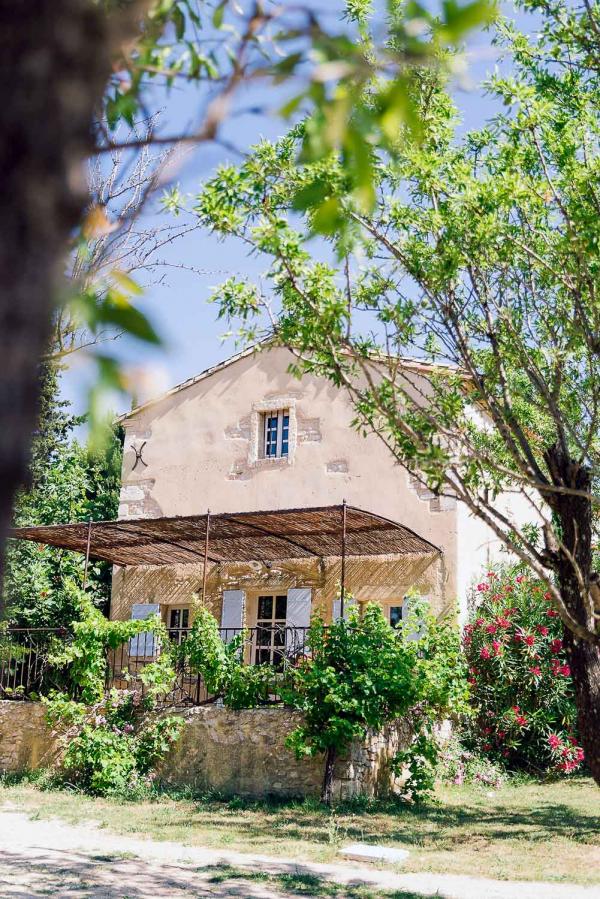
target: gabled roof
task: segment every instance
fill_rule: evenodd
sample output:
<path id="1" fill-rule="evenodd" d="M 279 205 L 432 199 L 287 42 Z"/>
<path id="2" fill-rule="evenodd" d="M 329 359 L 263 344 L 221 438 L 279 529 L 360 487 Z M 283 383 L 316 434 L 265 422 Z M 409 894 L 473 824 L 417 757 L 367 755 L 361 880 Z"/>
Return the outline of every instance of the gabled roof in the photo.
<path id="1" fill-rule="evenodd" d="M 184 390 L 206 379 L 245 358 L 268 348 L 271 343 L 274 348 L 286 349 L 283 345 L 277 344 L 273 337 L 268 337 L 260 341 L 256 342 L 245 349 L 212 366 L 151 399 L 122 414 L 115 419 L 116 423 L 121 423 L 163 400 Z M 398 360 L 405 369 L 424 373 L 443 370 L 452 371 L 457 371 L 455 366 L 445 363 L 431 363 L 417 358 L 401 357 Z M 372 363 L 382 362 L 389 358 L 384 355 L 373 356 Z"/>
<path id="2" fill-rule="evenodd" d="M 196 375 L 176 385 L 163 393 L 140 404 L 127 412 L 122 414 L 115 419 L 116 423 L 121 423 L 137 414 L 141 411 L 183 390 L 188 388 L 235 363 L 244 358 L 249 356 L 258 351 L 261 346 L 268 341 L 264 341 L 252 345 L 240 352 L 208 368 Z"/>

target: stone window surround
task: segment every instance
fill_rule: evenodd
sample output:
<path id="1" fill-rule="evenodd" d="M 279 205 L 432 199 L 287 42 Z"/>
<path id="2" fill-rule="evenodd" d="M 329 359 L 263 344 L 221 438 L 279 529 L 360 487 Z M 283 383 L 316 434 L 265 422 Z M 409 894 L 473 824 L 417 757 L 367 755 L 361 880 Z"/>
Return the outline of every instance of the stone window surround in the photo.
<path id="1" fill-rule="evenodd" d="M 293 463 L 297 444 L 297 426 L 296 403 L 295 397 L 279 395 L 252 404 L 250 427 L 250 438 L 248 452 L 248 464 L 254 467 L 281 465 L 289 465 Z M 289 418 L 288 455 L 279 457 L 262 457 L 260 451 L 262 438 L 263 418 L 264 413 L 276 410 L 288 410 Z"/>

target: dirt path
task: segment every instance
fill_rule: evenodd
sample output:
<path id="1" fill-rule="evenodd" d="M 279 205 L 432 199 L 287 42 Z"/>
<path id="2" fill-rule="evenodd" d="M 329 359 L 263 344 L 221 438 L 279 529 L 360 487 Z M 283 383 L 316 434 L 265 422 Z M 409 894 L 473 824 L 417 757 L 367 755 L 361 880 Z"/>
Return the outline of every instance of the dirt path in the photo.
<path id="1" fill-rule="evenodd" d="M 511 883 L 450 875 L 424 874 L 406 874 L 346 864 L 332 865 L 293 862 L 289 860 L 191 847 L 176 843 L 144 840 L 113 834 L 88 822 L 75 827 L 56 820 L 33 819 L 12 807 L 4 806 L 0 811 L 0 897 L 32 897 L 50 896 L 73 899 L 188 899 L 238 897 L 253 899 L 283 899 L 294 896 L 293 879 L 299 875 L 303 880 L 303 896 L 331 896 L 327 884 L 364 885 L 375 897 L 394 890 L 395 899 L 437 896 L 449 899 L 600 899 L 600 888 L 532 883 Z M 260 882 L 267 873 L 280 878 L 274 881 Z"/>

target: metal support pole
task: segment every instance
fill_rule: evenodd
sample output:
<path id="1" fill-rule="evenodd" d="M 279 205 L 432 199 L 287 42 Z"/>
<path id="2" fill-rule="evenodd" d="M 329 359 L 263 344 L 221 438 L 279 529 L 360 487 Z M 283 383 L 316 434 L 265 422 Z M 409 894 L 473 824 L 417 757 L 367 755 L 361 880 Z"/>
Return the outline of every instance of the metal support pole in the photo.
<path id="1" fill-rule="evenodd" d="M 89 561 L 91 540 L 92 520 L 91 522 L 91 518 L 88 522 L 87 540 L 84 571 L 83 582 L 83 590 L 85 590 L 87 585 L 87 578 Z"/>
<path id="2" fill-rule="evenodd" d="M 341 571 L 340 611 L 340 616 L 342 620 L 344 616 L 345 586 L 346 552 L 346 517 L 347 515 L 346 502 L 344 498 L 342 506 L 342 538 Z"/>
<path id="3" fill-rule="evenodd" d="M 210 521 L 210 509 L 208 509 L 206 519 L 205 542 L 203 576 L 202 599 L 202 604 L 206 607 L 206 595 L 207 573 L 209 541 Z"/>

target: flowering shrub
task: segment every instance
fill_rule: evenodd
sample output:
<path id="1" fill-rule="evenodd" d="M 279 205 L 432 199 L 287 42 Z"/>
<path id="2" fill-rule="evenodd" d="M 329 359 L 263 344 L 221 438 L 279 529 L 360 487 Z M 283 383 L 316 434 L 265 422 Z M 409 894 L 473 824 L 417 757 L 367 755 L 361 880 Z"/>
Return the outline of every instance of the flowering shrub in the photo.
<path id="1" fill-rule="evenodd" d="M 542 584 L 518 567 L 505 566 L 489 573 L 476 587 L 477 604 L 463 637 L 463 645 L 469 668 L 469 681 L 475 714 L 471 722 L 471 736 L 475 747 L 489 756 L 503 761 L 507 766 L 541 772 L 571 773 L 581 766 L 584 756 L 574 733 L 576 714 L 570 668 L 563 648 L 561 623 Z"/>
<path id="2" fill-rule="evenodd" d="M 507 779 L 507 774 L 504 766 L 500 764 L 487 754 L 475 752 L 465 747 L 457 736 L 454 735 L 440 747 L 437 762 L 437 776 L 442 780 L 460 786 L 465 783 L 474 784 L 484 787 L 491 787 L 495 789 L 503 785 Z"/>
<path id="3" fill-rule="evenodd" d="M 178 739 L 183 721 L 177 716 L 154 717 L 149 715 L 153 705 L 151 698 L 143 698 L 138 692 L 113 690 L 101 702 L 91 706 L 70 700 L 62 693 L 46 700 L 48 721 L 61 732 L 65 751 L 62 761 L 62 770 L 65 778 L 85 791 L 96 796 L 120 796 L 131 798 L 138 796 L 154 779 L 153 768 Z"/>

